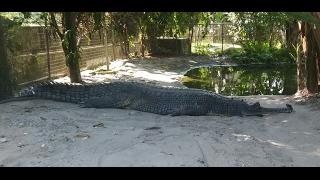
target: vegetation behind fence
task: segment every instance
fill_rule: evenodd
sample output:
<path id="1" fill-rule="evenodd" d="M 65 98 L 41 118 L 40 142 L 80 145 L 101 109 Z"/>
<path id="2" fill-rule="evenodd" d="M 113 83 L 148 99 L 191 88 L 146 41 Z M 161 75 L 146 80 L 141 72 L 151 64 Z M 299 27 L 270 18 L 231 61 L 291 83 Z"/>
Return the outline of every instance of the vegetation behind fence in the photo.
<path id="1" fill-rule="evenodd" d="M 17 36 L 19 40 L 19 44 L 17 49 L 13 55 L 12 60 L 17 82 L 19 84 L 50 78 L 48 76 L 55 77 L 68 74 L 67 67 L 60 39 L 52 37 L 46 38 L 46 32 L 44 27 L 21 27 L 18 32 Z M 99 64 L 107 63 L 106 57 L 111 61 L 120 58 L 124 58 L 125 56 L 121 48 L 120 42 L 115 41 L 114 45 L 109 37 L 108 45 L 105 45 L 104 38 L 97 32 L 92 35 L 91 39 L 85 38 L 81 39 L 80 43 L 81 47 L 81 56 L 80 65 L 82 69 L 85 68 L 95 66 Z M 140 54 L 140 43 L 136 40 L 133 46 L 130 47 L 130 53 Z"/>

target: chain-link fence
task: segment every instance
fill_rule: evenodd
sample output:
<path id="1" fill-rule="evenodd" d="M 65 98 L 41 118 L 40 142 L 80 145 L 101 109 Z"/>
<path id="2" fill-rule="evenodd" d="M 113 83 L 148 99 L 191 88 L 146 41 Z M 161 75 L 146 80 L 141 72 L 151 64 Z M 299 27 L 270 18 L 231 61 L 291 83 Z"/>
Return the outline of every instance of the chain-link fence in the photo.
<path id="1" fill-rule="evenodd" d="M 20 46 L 13 54 L 12 61 L 15 73 L 15 78 L 18 84 L 25 84 L 30 82 L 42 80 L 65 75 L 68 73 L 64 53 L 61 45 L 61 41 L 57 36 L 56 38 L 49 36 L 49 32 L 46 31 L 44 27 L 23 27 L 16 33 Z M 110 61 L 120 58 L 124 58 L 126 57 L 121 46 L 121 42 L 118 41 L 119 37 L 115 37 L 111 30 L 108 33 L 108 38 L 104 39 L 103 33 L 95 32 L 90 39 L 84 38 L 80 40 L 81 50 L 80 68 L 92 67 L 101 64 L 105 64 Z M 140 43 L 137 39 L 130 47 L 130 52 L 139 55 L 140 51 Z"/>
<path id="2" fill-rule="evenodd" d="M 236 37 L 232 32 L 233 27 L 234 29 L 234 24 L 228 23 L 213 23 L 206 27 L 203 25 L 199 24 L 193 28 L 192 37 L 192 52 L 196 52 L 202 49 L 206 48 L 209 52 L 213 53 L 219 51 L 223 52 L 225 50 L 231 47 L 240 47 L 238 46 L 236 41 Z"/>
<path id="3" fill-rule="evenodd" d="M 64 54 L 61 45 L 61 41 L 58 37 L 54 37 L 48 33 L 44 27 L 35 26 L 37 27 L 22 27 L 17 34 L 21 46 L 14 54 L 12 63 L 14 67 L 17 83 L 22 84 L 45 79 L 49 79 L 53 77 L 62 76 L 68 73 Z M 81 57 L 80 64 L 81 68 L 85 68 L 107 63 L 107 61 L 111 61 L 120 58 L 126 58 L 120 39 L 112 30 L 107 30 L 107 39 L 104 38 L 104 33 L 95 32 L 90 39 L 85 38 L 80 41 L 81 49 Z M 235 38 L 231 31 L 233 24 L 227 23 L 214 23 L 206 28 L 202 25 L 195 26 L 193 29 L 191 41 L 192 53 L 204 47 L 213 53 L 217 51 L 223 51 L 230 47 L 236 47 Z M 140 55 L 140 50 L 141 44 L 137 37 L 133 44 L 131 44 L 129 53 L 137 55 Z"/>

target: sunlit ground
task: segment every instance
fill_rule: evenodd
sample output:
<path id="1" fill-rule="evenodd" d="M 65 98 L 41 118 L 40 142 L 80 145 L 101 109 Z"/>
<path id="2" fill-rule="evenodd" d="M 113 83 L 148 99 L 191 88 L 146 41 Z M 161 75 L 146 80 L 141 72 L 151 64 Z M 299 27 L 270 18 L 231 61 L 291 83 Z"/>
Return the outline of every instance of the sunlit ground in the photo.
<path id="1" fill-rule="evenodd" d="M 81 108 L 73 104 L 43 100 L 13 102 L 9 104 L 0 104 L 1 113 L 0 130 L 1 142 L 0 166 L 158 166 L 277 166 L 320 166 L 320 130 L 319 111 L 312 110 L 307 106 L 293 105 L 295 112 L 290 114 L 277 114 L 260 117 L 197 116 L 184 116 L 178 117 L 164 116 L 130 110 L 114 109 Z M 212 63 L 214 58 L 202 56 L 192 56 L 188 57 L 153 58 L 140 60 L 120 60 L 110 63 L 111 72 L 107 71 L 105 66 L 85 70 L 81 72 L 84 82 L 107 82 L 111 80 L 125 78 L 142 81 L 152 81 L 156 79 L 158 84 L 171 85 L 180 85 L 178 77 L 182 77 L 184 71 L 201 63 Z M 248 96 L 244 99 L 250 102 L 258 101 L 265 107 L 284 107 L 287 102 L 291 104 L 289 96 Z M 69 82 L 68 76 L 55 81 Z M 158 129 L 149 130 L 153 127 L 158 127 Z M 105 127 L 98 127 L 99 123 Z"/>
<path id="2" fill-rule="evenodd" d="M 230 48 L 241 48 L 241 46 L 237 44 L 229 43 L 218 43 L 204 42 L 201 42 L 197 43 L 192 43 L 191 52 L 193 53 L 197 53 L 197 49 L 198 51 L 199 49 L 208 51 L 208 52 L 213 54 L 219 52 L 220 52 L 223 50 L 221 49 L 226 50 Z"/>

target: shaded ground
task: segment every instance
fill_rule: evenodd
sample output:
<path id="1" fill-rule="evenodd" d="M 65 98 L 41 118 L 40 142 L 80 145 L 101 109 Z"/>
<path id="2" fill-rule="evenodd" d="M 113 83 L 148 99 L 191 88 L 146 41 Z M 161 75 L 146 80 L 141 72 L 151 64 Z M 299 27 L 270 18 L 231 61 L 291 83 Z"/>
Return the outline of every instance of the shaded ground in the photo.
<path id="1" fill-rule="evenodd" d="M 320 111 L 313 105 L 307 105 L 293 104 L 296 112 L 289 114 L 280 114 L 261 117 L 248 117 L 200 116 L 194 117 L 190 116 L 170 117 L 130 110 L 110 109 L 84 109 L 72 104 L 43 100 L 35 100 L 31 101 L 15 102 L 0 105 L 0 166 L 320 166 Z M 171 86 L 182 86 L 178 81 L 187 69 L 201 64 L 216 63 L 208 58 L 190 57 L 168 58 L 129 61 L 123 60 L 113 62 L 111 66 L 116 74 L 106 74 L 105 67 L 85 71 L 81 74 L 87 82 L 100 81 L 109 81 L 115 79 L 128 79 L 151 82 Z M 292 97 L 282 96 L 251 96 L 245 98 L 249 101 L 260 101 L 262 105 L 269 107 L 279 107 L 291 101 Z M 62 78 L 56 81 L 66 81 L 68 78 Z"/>

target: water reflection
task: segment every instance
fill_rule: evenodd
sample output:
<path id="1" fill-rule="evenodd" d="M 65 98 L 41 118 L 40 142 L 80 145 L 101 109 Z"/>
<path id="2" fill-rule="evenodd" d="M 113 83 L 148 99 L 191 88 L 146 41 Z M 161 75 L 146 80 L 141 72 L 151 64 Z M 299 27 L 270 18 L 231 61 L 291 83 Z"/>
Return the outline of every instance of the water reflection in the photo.
<path id="1" fill-rule="evenodd" d="M 270 67 L 258 66 L 251 66 L 215 67 L 204 67 L 193 69 L 187 72 L 182 80 L 184 85 L 191 88 L 205 89 L 211 91 L 221 94 L 229 96 L 237 96 L 260 95 L 291 95 L 295 93 L 297 89 L 296 74 L 296 67 L 293 65 L 283 65 L 275 67 Z"/>

